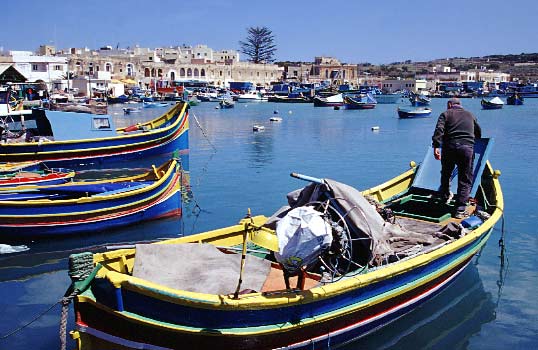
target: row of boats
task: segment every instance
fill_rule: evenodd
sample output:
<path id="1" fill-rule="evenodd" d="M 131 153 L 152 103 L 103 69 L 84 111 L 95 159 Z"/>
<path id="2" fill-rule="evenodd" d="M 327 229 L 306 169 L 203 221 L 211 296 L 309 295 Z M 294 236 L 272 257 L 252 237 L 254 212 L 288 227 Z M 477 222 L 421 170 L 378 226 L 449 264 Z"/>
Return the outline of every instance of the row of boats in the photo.
<path id="1" fill-rule="evenodd" d="M 377 186 L 361 191 L 334 180 L 292 173 L 292 177 L 307 183 L 283 198 L 285 206 L 270 216 L 247 214 L 237 224 L 189 236 L 98 253 L 87 252 L 70 255 L 68 273 L 73 282 L 65 295 L 74 302 L 75 328 L 71 333 L 78 349 L 307 349 L 337 346 L 362 337 L 396 320 L 446 289 L 484 246 L 504 209 L 498 171 L 488 162 L 492 139 L 479 139 L 475 146 L 475 163 L 468 219 L 454 218 L 455 202 L 440 199 L 437 194 L 440 165 L 429 148 L 421 164 L 413 163 L 401 174 Z M 83 226 L 93 231 L 179 213 L 181 205 L 182 170 L 188 169 L 188 161 L 178 161 L 188 154 L 188 104 L 181 102 L 174 105 L 158 119 L 115 130 L 110 116 L 34 109 L 30 111 L 4 111 L 0 161 L 5 163 L 6 187 L 0 187 L 0 233 L 5 234 L 40 236 L 83 233 Z M 113 179 L 84 181 L 76 180 L 78 165 L 104 166 L 127 160 L 140 162 L 150 156 L 164 155 L 177 151 L 167 162 L 142 174 Z M 31 168 L 38 161 L 58 168 Z M 22 172 L 35 174 L 26 177 Z"/>

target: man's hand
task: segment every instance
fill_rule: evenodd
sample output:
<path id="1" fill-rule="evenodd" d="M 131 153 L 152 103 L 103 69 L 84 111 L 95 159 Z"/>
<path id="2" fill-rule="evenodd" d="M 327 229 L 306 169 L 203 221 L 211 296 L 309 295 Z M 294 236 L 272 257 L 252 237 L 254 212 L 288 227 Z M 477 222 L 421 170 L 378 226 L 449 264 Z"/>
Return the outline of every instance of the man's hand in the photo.
<path id="1" fill-rule="evenodd" d="M 441 158 L 441 153 L 440 148 L 434 148 L 434 157 L 436 160 L 440 160 Z"/>

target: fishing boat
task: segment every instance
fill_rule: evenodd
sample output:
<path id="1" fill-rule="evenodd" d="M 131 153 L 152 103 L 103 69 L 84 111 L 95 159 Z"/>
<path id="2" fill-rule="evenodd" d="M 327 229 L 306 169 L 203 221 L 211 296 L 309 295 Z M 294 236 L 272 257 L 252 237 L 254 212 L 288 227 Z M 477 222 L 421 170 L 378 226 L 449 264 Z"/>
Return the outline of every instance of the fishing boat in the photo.
<path id="1" fill-rule="evenodd" d="M 219 105 L 221 109 L 225 109 L 234 108 L 235 104 L 235 102 L 231 99 L 224 99 L 226 100 L 221 100 L 219 103 Z"/>
<path id="2" fill-rule="evenodd" d="M 337 94 L 333 94 L 335 95 L 325 97 L 317 95 L 313 97 L 314 107 L 328 107 L 343 106 L 344 103 L 343 94 L 341 93 Z"/>
<path id="3" fill-rule="evenodd" d="M 151 244 L 139 244 L 125 249 L 96 253 L 83 253 L 70 256 L 70 274 L 74 282 L 69 292 L 74 297 L 75 329 L 71 334 L 79 350 L 128 348 L 149 349 L 317 349 L 341 345 L 375 331 L 410 312 L 448 287 L 461 273 L 486 243 L 504 208 L 498 172 L 487 161 L 491 140 L 481 139 L 475 145 L 475 171 L 471 194 L 476 201 L 468 209 L 471 216 L 465 219 L 453 218 L 454 203 L 440 200 L 438 194 L 440 162 L 435 161 L 431 147 L 420 166 L 411 161 L 411 168 L 393 179 L 363 192 L 336 181 L 292 174 L 311 183 L 303 188 L 288 194 L 288 204 L 271 217 L 248 215 L 237 224 L 206 232 Z"/>
<path id="4" fill-rule="evenodd" d="M 418 94 L 412 94 L 409 98 L 410 101 L 412 106 L 418 107 L 419 106 L 427 106 L 430 104 L 431 100 L 432 99 L 424 95 Z"/>
<path id="5" fill-rule="evenodd" d="M 254 102 L 267 101 L 267 98 L 263 96 L 263 94 L 259 91 L 254 90 L 252 91 L 248 91 L 244 93 L 240 94 L 238 94 L 236 98 L 237 102 Z"/>
<path id="6" fill-rule="evenodd" d="M 431 108 L 425 107 L 410 108 L 408 107 L 398 107 L 398 110 L 397 108 L 399 118 L 414 118 L 425 117 L 430 116 L 432 111 Z"/>
<path id="7" fill-rule="evenodd" d="M 497 97 L 495 97 L 489 100 L 483 99 L 481 101 L 481 105 L 483 109 L 488 109 L 486 110 L 495 109 L 500 109 L 503 107 L 504 103 L 501 98 Z"/>
<path id="8" fill-rule="evenodd" d="M 523 97 L 519 96 L 519 94 L 515 93 L 507 97 L 507 105 L 523 105 L 524 99 Z"/>
<path id="9" fill-rule="evenodd" d="M 268 97 L 268 102 L 285 103 L 311 103 L 313 99 L 306 97 L 301 93 L 291 93 L 286 96 L 275 95 L 269 96 Z"/>
<path id="10" fill-rule="evenodd" d="M 169 103 L 163 102 L 143 102 L 143 107 L 146 108 L 156 108 L 169 107 L 170 105 Z"/>
<path id="11" fill-rule="evenodd" d="M 137 107 L 124 107 L 123 110 L 124 114 L 128 114 L 139 113 L 141 112 L 141 109 Z"/>
<path id="12" fill-rule="evenodd" d="M 370 94 L 364 95 L 344 95 L 344 109 L 373 109 L 377 106 L 377 102 L 374 97 Z"/>
<path id="13" fill-rule="evenodd" d="M 76 168 L 85 164 L 93 164 L 104 168 L 117 165 L 117 161 L 136 159 L 169 154 L 178 149 L 183 154 L 188 153 L 188 106 L 185 102 L 176 104 L 159 117 L 150 121 L 116 129 L 111 115 L 50 111 L 38 108 L 13 112 L 5 102 L 5 92 L 0 91 L 0 123 L 1 129 L 0 162 L 12 162 L 43 161 L 50 166 Z"/>
<path id="14" fill-rule="evenodd" d="M 153 219 L 181 214 L 181 195 L 180 190 L 181 172 L 178 161 L 171 160 L 161 166 L 141 175 L 94 181 L 76 181 L 55 185 L 27 185 L 12 187 L 2 187 L 0 191 L 0 236 L 10 238 L 49 237 L 47 236 L 67 235 L 106 230 Z"/>
<path id="15" fill-rule="evenodd" d="M 36 163 L 32 163 L 10 172 L 0 172 L 0 188 L 17 186 L 24 185 L 38 185 L 42 186 L 47 185 L 52 185 L 64 183 L 71 181 L 75 175 L 75 172 L 69 169 L 59 168 L 50 168 L 40 161 Z"/>

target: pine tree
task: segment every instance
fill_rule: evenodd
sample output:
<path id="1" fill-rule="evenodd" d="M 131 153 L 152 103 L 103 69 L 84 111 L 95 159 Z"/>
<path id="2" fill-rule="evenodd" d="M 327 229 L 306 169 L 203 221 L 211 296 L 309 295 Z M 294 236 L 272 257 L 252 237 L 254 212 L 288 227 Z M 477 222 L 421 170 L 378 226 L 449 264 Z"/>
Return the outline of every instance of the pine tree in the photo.
<path id="1" fill-rule="evenodd" d="M 273 57 L 276 50 L 276 46 L 274 43 L 274 37 L 271 30 L 266 27 L 249 27 L 247 29 L 248 35 L 245 41 L 240 41 L 239 43 L 241 47 L 241 52 L 248 56 L 250 62 L 257 63 L 267 63 L 275 61 Z"/>

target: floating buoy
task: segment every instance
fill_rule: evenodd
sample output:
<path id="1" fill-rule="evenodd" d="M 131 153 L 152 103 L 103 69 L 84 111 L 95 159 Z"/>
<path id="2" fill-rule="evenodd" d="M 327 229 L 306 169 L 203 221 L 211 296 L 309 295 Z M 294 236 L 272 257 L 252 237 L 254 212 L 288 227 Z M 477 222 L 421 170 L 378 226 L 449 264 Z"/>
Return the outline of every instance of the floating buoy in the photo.
<path id="1" fill-rule="evenodd" d="M 374 126 L 370 129 L 373 131 L 379 131 L 380 129 L 380 127 L 378 126 Z"/>
<path id="2" fill-rule="evenodd" d="M 287 113 L 292 114 L 293 112 L 291 110 Z"/>
<path id="3" fill-rule="evenodd" d="M 273 113 L 274 114 L 278 114 L 279 113 L 278 110 L 274 110 Z"/>

